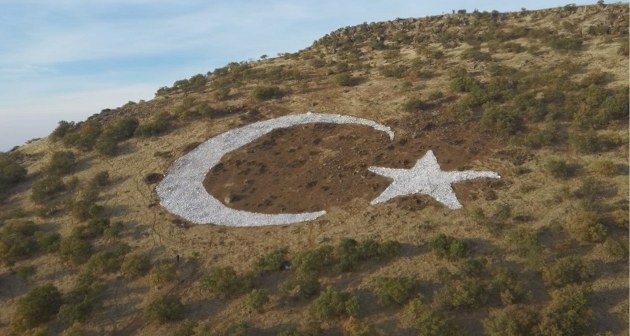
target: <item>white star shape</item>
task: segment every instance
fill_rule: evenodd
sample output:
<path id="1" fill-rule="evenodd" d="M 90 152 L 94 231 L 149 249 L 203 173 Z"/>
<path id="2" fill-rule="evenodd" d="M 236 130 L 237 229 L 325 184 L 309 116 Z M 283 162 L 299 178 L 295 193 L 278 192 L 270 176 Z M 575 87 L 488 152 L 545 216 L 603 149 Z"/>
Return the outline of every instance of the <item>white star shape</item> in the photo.
<path id="1" fill-rule="evenodd" d="M 380 195 L 371 201 L 372 205 L 382 203 L 396 197 L 420 193 L 428 195 L 445 205 L 451 209 L 458 209 L 463 207 L 453 190 L 451 184 L 456 182 L 480 178 L 500 178 L 500 175 L 495 172 L 489 171 L 475 171 L 471 170 L 463 171 L 442 171 L 433 152 L 430 150 L 410 169 L 400 169 L 370 166 L 368 170 L 374 173 L 393 179 L 393 181 Z"/>

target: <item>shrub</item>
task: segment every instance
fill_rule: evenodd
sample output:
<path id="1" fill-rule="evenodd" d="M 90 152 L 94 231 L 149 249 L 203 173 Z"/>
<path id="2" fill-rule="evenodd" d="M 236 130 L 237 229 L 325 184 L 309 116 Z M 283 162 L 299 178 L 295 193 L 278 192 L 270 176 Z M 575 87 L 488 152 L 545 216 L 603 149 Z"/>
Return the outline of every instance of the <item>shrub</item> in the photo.
<path id="1" fill-rule="evenodd" d="M 91 255 L 92 250 L 92 246 L 90 242 L 79 237 L 74 235 L 61 240 L 59 248 L 59 253 L 67 260 L 76 265 L 81 264 L 88 260 Z"/>
<path id="2" fill-rule="evenodd" d="M 332 319 L 344 316 L 357 316 L 359 312 L 359 305 L 357 297 L 347 292 L 340 292 L 329 286 L 313 301 L 310 309 L 314 316 L 321 320 L 332 320 Z"/>
<path id="3" fill-rule="evenodd" d="M 37 231 L 34 236 L 36 240 L 40 250 L 49 253 L 58 251 L 61 239 L 61 235 L 57 232 L 45 232 Z"/>
<path id="4" fill-rule="evenodd" d="M 611 177 L 616 175 L 620 172 L 619 171 L 618 167 L 612 161 L 608 160 L 597 160 L 599 161 L 595 161 L 592 165 L 592 170 L 599 173 L 600 174 L 607 177 Z"/>
<path id="5" fill-rule="evenodd" d="M 166 113 L 161 113 L 154 118 L 151 122 L 143 124 L 137 127 L 134 133 L 134 135 L 142 137 L 149 137 L 158 136 L 164 133 L 169 129 L 170 125 L 170 116 Z"/>
<path id="6" fill-rule="evenodd" d="M 127 116 L 119 120 L 111 130 L 109 133 L 115 141 L 120 141 L 125 140 L 131 138 L 134 134 L 139 125 L 138 119 L 134 117 Z"/>
<path id="7" fill-rule="evenodd" d="M 101 251 L 91 256 L 87 263 L 87 269 L 94 270 L 101 274 L 114 272 L 119 271 L 123 256 L 113 251 Z"/>
<path id="8" fill-rule="evenodd" d="M 296 274 L 302 273 L 303 274 L 307 274 L 311 273 L 318 274 L 326 267 L 334 264 L 333 247 L 328 245 L 324 245 L 316 249 L 303 252 L 297 255 L 292 262 L 292 266 Z"/>
<path id="9" fill-rule="evenodd" d="M 62 302 L 62 297 L 57 287 L 51 284 L 47 284 L 34 288 L 19 298 L 16 305 L 16 310 L 12 324 L 15 329 L 19 331 L 24 331 L 49 321 L 57 314 Z"/>
<path id="10" fill-rule="evenodd" d="M 276 98 L 280 98 L 282 96 L 282 92 L 279 87 L 275 86 L 258 86 L 251 91 L 251 95 L 254 99 L 259 100 L 268 100 Z"/>
<path id="11" fill-rule="evenodd" d="M 425 102 L 418 98 L 414 98 L 407 100 L 403 105 L 403 109 L 408 112 L 413 112 L 415 111 L 428 109 L 431 105 Z"/>
<path id="12" fill-rule="evenodd" d="M 93 218 L 99 217 L 102 213 L 104 209 L 100 206 L 95 203 L 98 195 L 94 190 L 89 192 L 85 193 L 75 200 L 71 201 L 68 201 L 66 206 L 69 208 L 74 218 L 80 221 L 84 221 Z"/>
<path id="13" fill-rule="evenodd" d="M 241 294 L 247 291 L 252 287 L 251 281 L 252 280 L 245 276 L 239 276 L 233 268 L 228 266 L 229 267 L 218 267 L 210 269 L 208 273 L 201 280 L 201 286 L 203 289 L 211 291 L 217 294 L 222 298 L 226 298 Z"/>
<path id="14" fill-rule="evenodd" d="M 489 317 L 483 320 L 484 331 L 490 336 L 523 336 L 535 334 L 535 329 L 538 318 L 536 312 L 525 307 L 517 306 L 510 306 L 508 309 L 492 312 Z"/>
<path id="15" fill-rule="evenodd" d="M 51 134 L 53 140 L 56 141 L 63 139 L 67 133 L 74 130 L 76 126 L 74 122 L 68 122 L 63 120 L 58 122 L 58 126 L 55 129 Z"/>
<path id="16" fill-rule="evenodd" d="M 265 272 L 278 271 L 283 269 L 288 262 L 286 256 L 287 252 L 287 248 L 279 248 L 281 249 L 276 249 L 270 252 L 266 255 L 258 260 L 256 264 L 256 267 L 259 272 Z"/>
<path id="17" fill-rule="evenodd" d="M 358 83 L 358 79 L 354 77 L 353 77 L 348 73 L 342 73 L 335 75 L 332 79 L 332 83 L 333 83 L 339 86 L 345 86 L 345 87 L 357 85 Z"/>
<path id="18" fill-rule="evenodd" d="M 63 322 L 70 324 L 76 322 L 83 322 L 90 316 L 97 302 L 98 295 L 105 289 L 105 285 L 94 274 L 90 269 L 89 271 L 80 273 L 75 282 L 74 287 L 64 300 L 64 304 L 60 308 L 58 315 L 58 319 Z"/>
<path id="19" fill-rule="evenodd" d="M 147 308 L 147 312 L 151 318 L 156 320 L 162 323 L 181 320 L 184 316 L 184 310 L 185 308 L 178 297 L 174 295 L 165 294 L 159 296 L 151 301 Z"/>
<path id="20" fill-rule="evenodd" d="M 518 280 L 516 274 L 509 269 L 500 267 L 494 270 L 493 273 L 493 283 L 499 291 L 501 302 L 506 305 L 509 305 L 522 300 L 526 298 L 529 294 Z"/>
<path id="21" fill-rule="evenodd" d="M 502 110 L 497 107 L 491 107 L 484 110 L 481 119 L 481 124 L 482 128 L 501 136 L 508 136 L 514 134 L 520 130 L 522 123 L 521 118 L 510 110 Z"/>
<path id="22" fill-rule="evenodd" d="M 95 148 L 98 153 L 104 156 L 108 156 L 111 157 L 116 156 L 116 155 L 118 151 L 118 145 L 115 139 L 110 137 L 101 137 L 96 143 Z"/>
<path id="23" fill-rule="evenodd" d="M 609 238 L 604 242 L 603 247 L 604 250 L 608 256 L 610 258 L 614 261 L 624 261 L 628 260 L 629 255 L 628 254 L 629 252 L 628 245 L 621 241 L 615 239 Z"/>
<path id="24" fill-rule="evenodd" d="M 547 161 L 544 165 L 545 168 L 550 175 L 556 178 L 567 178 L 572 177 L 575 173 L 575 168 L 567 163 L 565 160 L 554 160 L 552 159 Z"/>
<path id="25" fill-rule="evenodd" d="M 151 267 L 149 255 L 145 254 L 130 254 L 125 257 L 121 265 L 121 272 L 126 276 L 132 278 L 143 276 L 149 271 Z"/>
<path id="26" fill-rule="evenodd" d="M 158 285 L 170 282 L 174 280 L 177 276 L 177 266 L 175 260 L 166 259 L 162 259 L 155 262 L 149 274 L 149 282 L 154 285 Z"/>
<path id="27" fill-rule="evenodd" d="M 62 175 L 70 173 L 74 171 L 76 164 L 76 157 L 74 153 L 69 151 L 58 151 L 53 153 L 49 163 L 47 167 L 48 172 L 52 174 L 58 175 Z"/>
<path id="28" fill-rule="evenodd" d="M 429 242 L 429 247 L 437 256 L 441 258 L 445 258 L 452 261 L 460 259 L 466 255 L 467 251 L 465 244 L 460 240 L 456 238 L 442 234 L 433 237 Z"/>
<path id="29" fill-rule="evenodd" d="M 551 292 L 552 301 L 543 310 L 541 314 L 542 318 L 538 327 L 538 332 L 543 335 L 573 335 L 577 336 L 590 334 L 589 330 L 592 314 L 589 308 L 588 301 L 592 291 L 589 287 L 575 284 L 571 284 L 567 286 Z"/>
<path id="30" fill-rule="evenodd" d="M 607 235 L 607 228 L 601 221 L 599 214 L 593 210 L 581 210 L 574 213 L 569 218 L 568 226 L 569 226 L 571 234 L 580 241 L 589 242 L 601 242 L 605 240 Z"/>
<path id="31" fill-rule="evenodd" d="M 388 305 L 394 303 L 401 305 L 405 304 L 410 298 L 414 296 L 417 284 L 415 280 L 411 278 L 403 277 L 391 278 L 385 277 L 381 277 L 376 279 L 374 287 L 374 290 L 379 303 L 383 305 Z"/>
<path id="32" fill-rule="evenodd" d="M 605 149 L 605 147 L 597 133 L 592 130 L 582 132 L 574 132 L 570 133 L 569 140 L 570 144 L 579 152 L 584 154 L 588 154 L 595 153 L 601 151 Z"/>
<path id="33" fill-rule="evenodd" d="M 471 92 L 480 88 L 480 83 L 476 79 L 469 75 L 465 75 L 453 78 L 449 81 L 449 86 L 453 91 L 458 92 Z"/>
<path id="34" fill-rule="evenodd" d="M 20 182 L 25 178 L 27 173 L 26 169 L 19 164 L 12 156 L 0 152 L 0 193 L 12 186 Z"/>
<path id="35" fill-rule="evenodd" d="M 423 313 L 414 325 L 419 335 L 428 336 L 459 336 L 464 334 L 460 326 L 456 323 L 454 319 L 442 312 L 436 311 L 430 311 Z"/>
<path id="36" fill-rule="evenodd" d="M 110 184 L 110 177 L 109 173 L 106 169 L 105 171 L 101 171 L 94 175 L 90 182 L 90 186 L 104 187 Z"/>
<path id="37" fill-rule="evenodd" d="M 439 305 L 457 309 L 467 309 L 478 308 L 482 306 L 487 302 L 488 296 L 485 286 L 477 279 L 472 279 L 468 278 L 460 281 L 456 281 L 443 287 L 436 291 L 434 298 Z"/>
<path id="38" fill-rule="evenodd" d="M 54 175 L 50 175 L 43 179 L 35 182 L 31 188 L 31 198 L 35 203 L 42 204 L 52 199 L 54 195 L 65 190 L 66 186 L 60 177 Z"/>
<path id="39" fill-rule="evenodd" d="M 525 258 L 529 267 L 537 268 L 542 260 L 541 259 L 541 253 L 542 249 L 537 235 L 533 232 L 524 228 L 517 228 L 508 232 L 506 236 L 506 244 L 509 248 L 517 253 L 520 257 Z"/>
<path id="40" fill-rule="evenodd" d="M 86 225 L 82 225 L 75 227 L 72 231 L 72 235 L 84 239 L 89 239 L 96 238 L 102 236 L 105 230 L 110 227 L 110 220 L 107 218 L 91 218 Z"/>
<path id="41" fill-rule="evenodd" d="M 582 46 L 583 41 L 579 38 L 567 37 L 553 36 L 548 39 L 547 44 L 553 49 L 564 53 L 572 51 L 578 51 Z"/>
<path id="42" fill-rule="evenodd" d="M 264 289 L 254 289 L 248 294 L 247 298 L 249 306 L 256 310 L 260 311 L 265 304 L 269 302 L 269 296 L 266 290 Z"/>
<path id="43" fill-rule="evenodd" d="M 38 245 L 34 237 L 37 227 L 32 221 L 20 221 L 5 225 L 5 226 L 0 229 L 0 256 L 5 264 L 10 265 L 21 259 L 27 258 L 29 257 L 38 251 Z"/>
<path id="44" fill-rule="evenodd" d="M 561 287 L 570 284 L 585 282 L 594 276 L 594 268 L 593 264 L 579 257 L 573 256 L 568 256 L 560 259 L 548 267 L 545 267 L 542 274 L 543 280 L 546 286 L 555 287 Z"/>

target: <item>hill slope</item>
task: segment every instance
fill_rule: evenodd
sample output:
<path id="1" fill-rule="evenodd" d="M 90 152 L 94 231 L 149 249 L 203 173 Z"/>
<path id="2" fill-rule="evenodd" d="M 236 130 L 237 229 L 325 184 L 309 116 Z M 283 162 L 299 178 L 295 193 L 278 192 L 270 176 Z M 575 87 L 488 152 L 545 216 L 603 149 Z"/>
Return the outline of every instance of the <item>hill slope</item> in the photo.
<path id="1" fill-rule="evenodd" d="M 234 63 L 157 90 L 155 99 L 106 110 L 77 125 L 63 122 L 49 137 L 0 155 L 0 301 L 0 333 L 65 334 L 190 334 L 315 335 L 428 334 L 515 334 L 565 335 L 628 334 L 628 8 L 626 4 L 562 8 L 514 13 L 466 13 L 368 24 L 336 30 L 300 52 L 249 63 Z M 383 133 L 361 125 L 311 124 L 276 130 L 224 156 L 205 178 L 205 189 L 231 208 L 269 214 L 327 210 L 327 214 L 313 221 L 289 225 L 240 228 L 189 223 L 161 208 L 155 188 L 174 161 L 214 135 L 252 123 L 307 111 L 356 116 L 391 127 L 395 134 L 393 142 Z M 443 171 L 475 169 L 499 172 L 502 178 L 459 182 L 452 186 L 464 209 L 452 210 L 424 194 L 412 194 L 375 205 L 369 205 L 392 181 L 368 170 L 368 166 L 410 168 L 431 149 Z"/>

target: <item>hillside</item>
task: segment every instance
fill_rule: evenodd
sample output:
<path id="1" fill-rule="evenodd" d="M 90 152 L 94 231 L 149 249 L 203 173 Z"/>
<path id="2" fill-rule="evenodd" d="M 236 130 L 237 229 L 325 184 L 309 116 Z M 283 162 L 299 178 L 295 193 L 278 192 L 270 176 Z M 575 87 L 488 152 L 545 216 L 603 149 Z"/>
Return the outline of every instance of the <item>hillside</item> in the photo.
<path id="1" fill-rule="evenodd" d="M 628 82 L 628 4 L 607 4 L 510 13 L 474 12 L 364 24 L 331 32 L 303 50 L 251 62 L 235 63 L 159 88 L 154 99 L 107 109 L 78 124 L 63 121 L 47 138 L 36 140 L 0 156 L 0 334 L 19 335 L 624 335 L 629 333 L 628 232 Z M 394 136 L 367 124 L 310 123 L 276 128 L 237 148 L 228 150 L 203 178 L 203 187 L 226 208 L 268 215 L 326 211 L 321 217 L 301 223 L 244 227 L 193 223 L 166 210 L 156 190 L 169 171 L 186 162 L 176 160 L 197 150 L 199 144 L 238 128 L 252 129 L 266 121 L 309 112 L 358 117 L 392 129 Z M 427 192 L 399 196 L 379 204 L 371 204 L 393 181 L 371 167 L 410 169 L 431 150 L 441 171 L 491 171 L 501 176 L 453 182 L 453 191 L 463 208 L 453 210 Z"/>

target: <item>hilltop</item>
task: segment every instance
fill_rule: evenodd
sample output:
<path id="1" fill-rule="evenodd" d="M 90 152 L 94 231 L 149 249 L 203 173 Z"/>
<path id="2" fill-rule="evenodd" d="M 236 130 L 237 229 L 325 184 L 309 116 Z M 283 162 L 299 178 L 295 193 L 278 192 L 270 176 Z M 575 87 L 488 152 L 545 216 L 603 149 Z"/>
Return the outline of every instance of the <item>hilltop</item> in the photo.
<path id="1" fill-rule="evenodd" d="M 36 140 L 0 156 L 0 334 L 57 335 L 381 335 L 461 335 L 620 335 L 628 333 L 628 40 L 628 4 L 606 4 L 509 13 L 475 12 L 364 24 L 333 31 L 302 51 L 233 64 L 159 88 L 154 99 L 107 109 L 77 124 L 63 121 L 47 138 Z M 210 138 L 253 123 L 309 112 L 360 117 L 391 128 L 395 137 L 364 125 L 316 123 L 277 129 L 223 156 L 204 178 L 204 189 L 231 209 L 267 214 L 327 211 L 322 217 L 300 224 L 249 227 L 194 224 L 165 210 L 155 189 L 174 162 Z M 431 149 L 443 171 L 496 171 L 502 178 L 464 181 L 452 184 L 462 209 L 453 210 L 428 195 L 414 194 L 371 205 L 392 181 L 367 169 L 371 166 L 409 169 Z"/>

